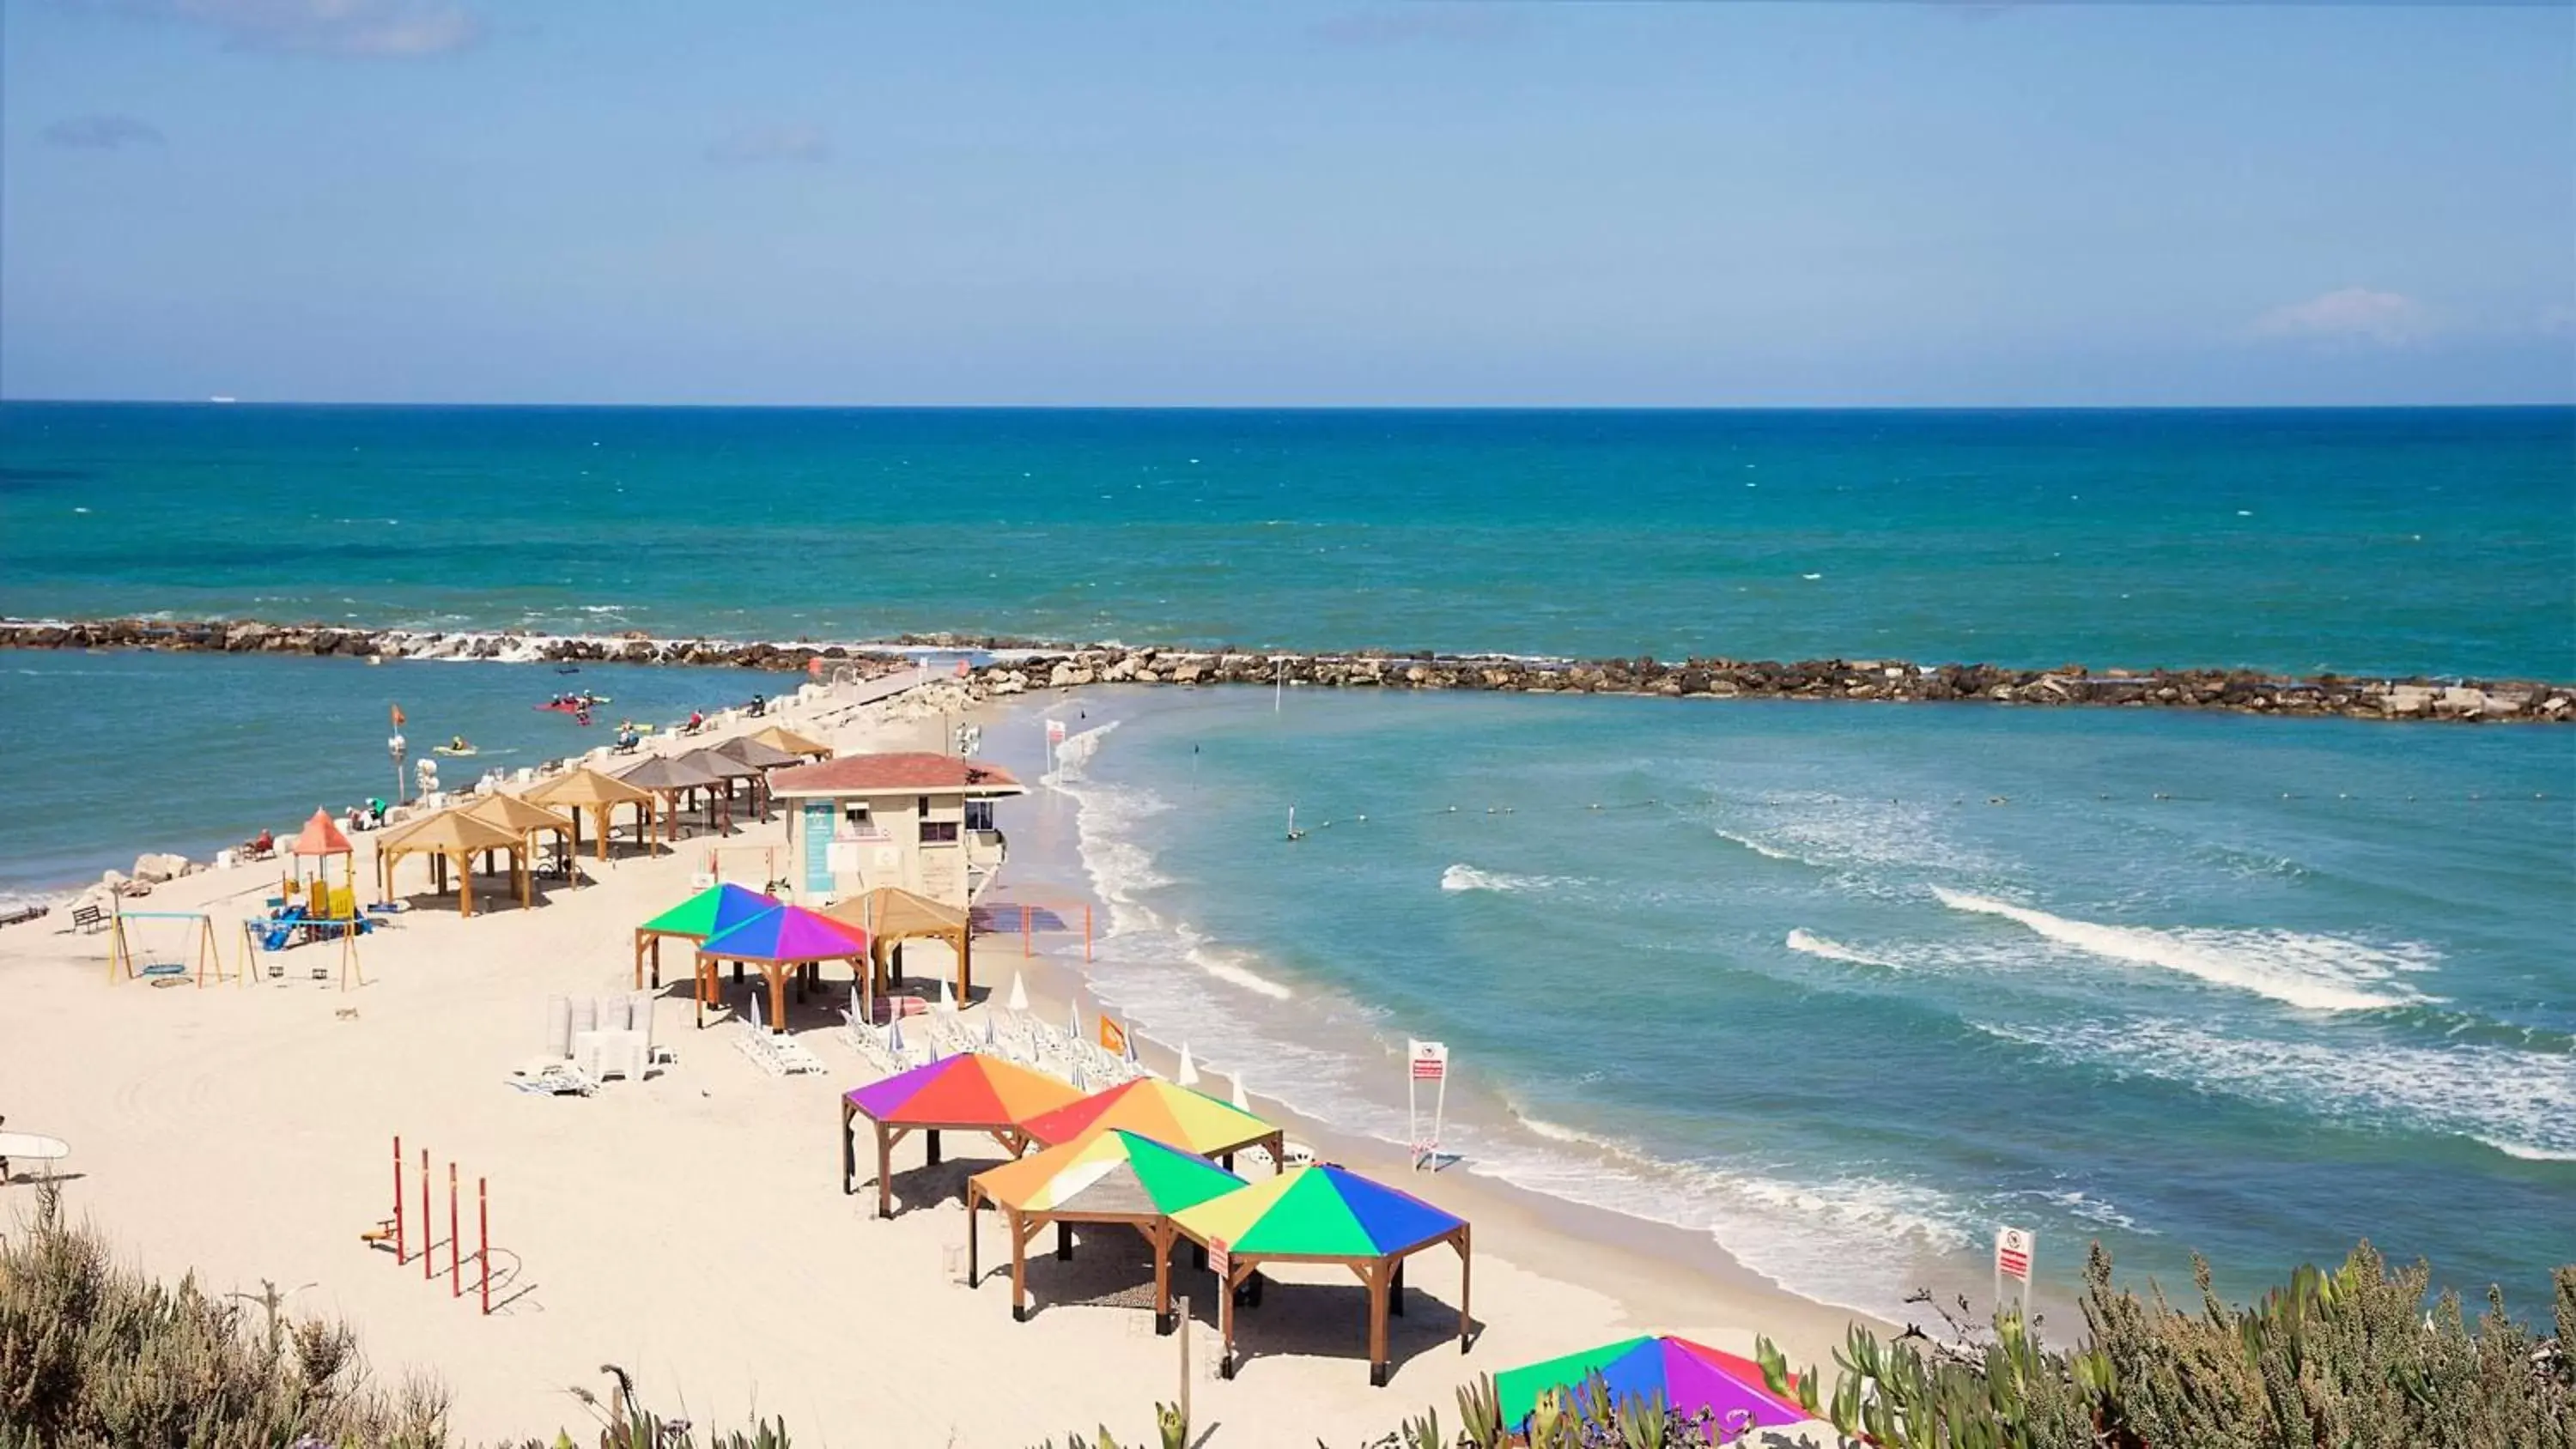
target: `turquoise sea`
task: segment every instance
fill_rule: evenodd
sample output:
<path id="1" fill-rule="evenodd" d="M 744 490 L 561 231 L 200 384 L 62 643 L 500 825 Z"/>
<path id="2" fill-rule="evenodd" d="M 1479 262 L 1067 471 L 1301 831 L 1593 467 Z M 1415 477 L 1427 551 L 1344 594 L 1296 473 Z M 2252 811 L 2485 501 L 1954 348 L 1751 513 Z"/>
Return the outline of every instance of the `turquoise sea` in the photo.
<path id="1" fill-rule="evenodd" d="M 1881 1310 L 1917 1281 L 1974 1288 L 1996 1222 L 2039 1228 L 2041 1273 L 2062 1291 L 2091 1237 L 2174 1285 L 2197 1248 L 2242 1292 L 2362 1236 L 2531 1308 L 2576 1237 L 2576 732 L 2114 711 L 1312 693 L 1176 691 L 1085 696 L 1072 779 L 1019 809 L 1061 811 L 1113 919 L 1093 980 L 1144 1027 L 1351 1131 L 1402 1137 L 1401 1039 L 1439 1036 L 1458 1051 L 1458 1168 L 1702 1231 L 1798 1290 Z M 2576 412 L 1700 413 L 1153 413 L 177 407 L 0 404 L 0 613 L 60 617 L 123 613 L 854 640 L 916 630 L 1323 647 L 2171 665 L 2576 678 Z M 48 890 L 155 847 L 195 851 L 386 789 L 385 707 L 403 705 L 415 747 L 463 732 L 505 767 L 578 750 L 589 732 L 527 706 L 575 683 L 616 697 L 606 714 L 664 720 L 780 683 L 737 672 L 181 656 L 0 655 L 0 892 Z M 990 736 L 1005 761 L 1035 766 L 1038 725 Z"/>

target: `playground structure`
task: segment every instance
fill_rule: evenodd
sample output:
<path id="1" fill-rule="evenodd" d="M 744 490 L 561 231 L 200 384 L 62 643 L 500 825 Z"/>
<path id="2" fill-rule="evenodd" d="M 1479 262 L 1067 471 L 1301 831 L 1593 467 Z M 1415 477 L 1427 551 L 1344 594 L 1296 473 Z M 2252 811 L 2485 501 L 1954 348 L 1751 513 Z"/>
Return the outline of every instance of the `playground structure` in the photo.
<path id="1" fill-rule="evenodd" d="M 247 984 L 247 956 L 242 970 L 225 972 L 212 919 L 203 912 L 169 911 L 131 912 L 120 909 L 109 917 L 109 982 L 117 981 L 121 970 L 125 979 L 181 980 L 193 974 L 199 987 L 234 977 Z M 136 927 L 135 922 L 153 924 Z"/>
<path id="2" fill-rule="evenodd" d="M 393 1137 L 393 1198 L 391 1215 L 360 1236 L 370 1247 L 392 1249 L 400 1267 L 418 1256 L 424 1282 L 434 1282 L 436 1249 L 431 1156 L 427 1148 L 420 1149 L 418 1173 L 419 1189 L 417 1219 L 408 1212 L 402 1138 Z M 480 1315 L 489 1316 L 493 1310 L 488 1178 L 478 1177 L 476 1181 L 477 1216 L 476 1291 Z M 446 1240 L 451 1299 L 464 1298 L 459 1164 L 451 1160 L 447 1165 L 448 1232 Z"/>
<path id="3" fill-rule="evenodd" d="M 246 983 L 256 976 L 261 953 L 276 954 L 298 944 L 335 939 L 340 945 L 338 965 L 339 989 L 343 991 L 366 984 L 359 955 L 358 938 L 376 923 L 366 918 L 348 919 L 314 918 L 304 914 L 301 906 L 291 903 L 269 916 L 245 918 L 242 924 L 241 967 L 239 974 Z M 283 965 L 271 963 L 271 975 L 283 976 Z M 313 971 L 317 980 L 327 974 L 327 968 L 316 966 Z"/>
<path id="4" fill-rule="evenodd" d="M 314 919 L 337 920 L 355 919 L 359 915 L 355 892 L 354 847 L 327 812 L 318 808 L 289 847 L 290 872 L 282 883 L 281 893 L 290 903 L 301 902 L 306 915 Z M 330 861 L 339 859 L 341 882 L 337 887 L 330 884 Z M 313 862 L 310 876 L 306 875 L 305 862 Z"/>

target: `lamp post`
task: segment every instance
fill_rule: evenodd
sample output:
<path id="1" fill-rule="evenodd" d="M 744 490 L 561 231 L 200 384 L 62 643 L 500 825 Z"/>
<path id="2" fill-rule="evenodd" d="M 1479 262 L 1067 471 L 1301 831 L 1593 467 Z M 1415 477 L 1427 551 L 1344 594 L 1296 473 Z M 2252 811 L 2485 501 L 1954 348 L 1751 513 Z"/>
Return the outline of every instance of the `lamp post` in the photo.
<path id="1" fill-rule="evenodd" d="M 407 743 L 404 736 L 398 730 L 389 737 L 387 742 L 397 787 L 397 804 L 406 803 L 404 767 L 407 750 Z"/>

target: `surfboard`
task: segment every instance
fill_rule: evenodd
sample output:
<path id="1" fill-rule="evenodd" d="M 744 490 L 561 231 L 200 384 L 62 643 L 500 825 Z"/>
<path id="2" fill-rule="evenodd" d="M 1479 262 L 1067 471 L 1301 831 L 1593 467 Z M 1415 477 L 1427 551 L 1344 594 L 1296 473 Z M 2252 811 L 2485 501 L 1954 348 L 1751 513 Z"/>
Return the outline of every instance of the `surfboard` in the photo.
<path id="1" fill-rule="evenodd" d="M 67 1157 L 71 1148 L 60 1139 L 38 1134 L 7 1131 L 0 1131 L 0 1159 L 55 1160 Z"/>

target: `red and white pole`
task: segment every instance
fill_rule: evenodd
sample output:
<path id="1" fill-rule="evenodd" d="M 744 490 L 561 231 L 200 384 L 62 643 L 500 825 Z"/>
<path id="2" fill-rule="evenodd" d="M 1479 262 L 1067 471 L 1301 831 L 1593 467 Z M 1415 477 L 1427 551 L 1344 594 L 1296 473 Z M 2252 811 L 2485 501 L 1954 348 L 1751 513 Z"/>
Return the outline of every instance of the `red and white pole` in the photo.
<path id="1" fill-rule="evenodd" d="M 432 1190 L 429 1153 L 423 1148 L 420 1166 L 421 1222 L 424 1233 L 434 1233 L 431 1196 Z M 424 1238 L 422 1259 L 424 1281 L 431 1281 L 433 1274 L 431 1252 L 435 1238 Z"/>
<path id="2" fill-rule="evenodd" d="M 460 1232 L 459 1227 L 457 1165 L 451 1161 L 450 1170 L 450 1233 L 451 1255 L 451 1299 L 461 1296 Z"/>

